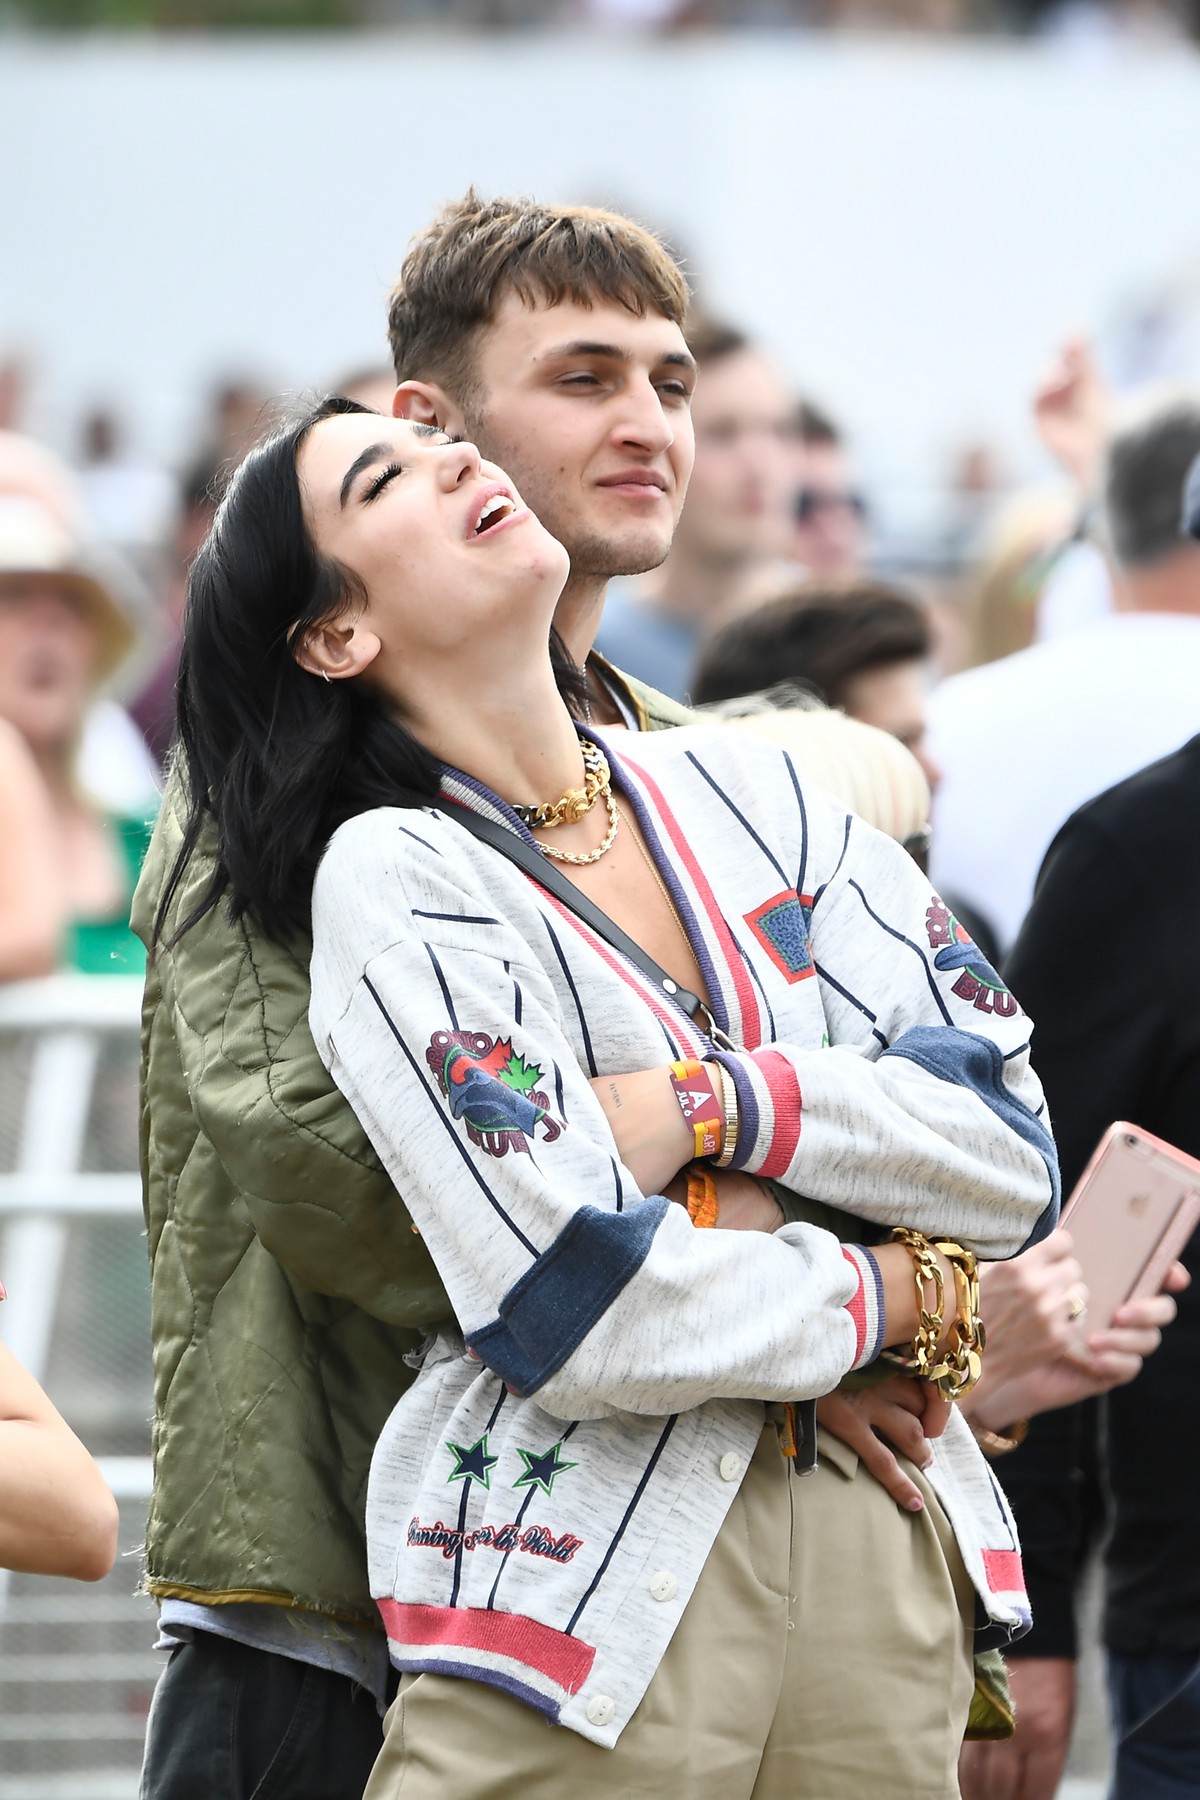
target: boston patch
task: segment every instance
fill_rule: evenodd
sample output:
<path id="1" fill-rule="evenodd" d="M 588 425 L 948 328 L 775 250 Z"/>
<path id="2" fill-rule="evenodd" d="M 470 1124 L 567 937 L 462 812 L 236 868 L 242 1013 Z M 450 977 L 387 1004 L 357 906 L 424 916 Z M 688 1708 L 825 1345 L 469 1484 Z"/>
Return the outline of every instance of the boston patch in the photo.
<path id="1" fill-rule="evenodd" d="M 1018 1004 L 997 973 L 941 899 L 934 894 L 926 914 L 926 927 L 930 947 L 936 951 L 934 966 L 940 972 L 962 970 L 951 991 L 962 1000 L 972 1003 L 976 1010 L 1008 1018 L 1018 1012 Z"/>

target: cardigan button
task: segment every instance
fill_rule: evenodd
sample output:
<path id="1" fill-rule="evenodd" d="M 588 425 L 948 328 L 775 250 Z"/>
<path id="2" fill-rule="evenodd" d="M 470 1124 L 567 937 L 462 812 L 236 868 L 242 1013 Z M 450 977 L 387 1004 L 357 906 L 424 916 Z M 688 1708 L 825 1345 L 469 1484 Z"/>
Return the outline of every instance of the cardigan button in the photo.
<path id="1" fill-rule="evenodd" d="M 729 1452 L 722 1457 L 719 1464 L 719 1474 L 724 1481 L 731 1482 L 737 1479 L 741 1475 L 743 1467 L 742 1458 L 735 1453 Z"/>
<path id="2" fill-rule="evenodd" d="M 598 1727 L 606 1726 L 612 1719 L 615 1713 L 615 1705 L 613 1700 L 605 1695 L 596 1695 L 589 1702 L 586 1708 L 586 1715 L 588 1722 Z"/>
<path id="3" fill-rule="evenodd" d="M 678 1591 L 678 1580 L 670 1571 L 660 1571 L 652 1577 L 649 1586 L 649 1592 L 656 1601 L 665 1602 L 674 1598 Z"/>

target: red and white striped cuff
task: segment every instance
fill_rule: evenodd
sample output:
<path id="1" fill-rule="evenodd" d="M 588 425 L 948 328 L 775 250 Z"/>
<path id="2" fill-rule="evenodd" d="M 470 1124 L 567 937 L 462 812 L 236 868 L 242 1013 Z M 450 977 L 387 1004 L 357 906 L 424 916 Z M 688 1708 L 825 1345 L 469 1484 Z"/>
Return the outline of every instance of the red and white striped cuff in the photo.
<path id="1" fill-rule="evenodd" d="M 842 1244 L 842 1254 L 857 1274 L 857 1290 L 844 1305 L 854 1324 L 856 1333 L 856 1349 L 852 1369 L 858 1369 L 876 1361 L 883 1346 L 883 1334 L 885 1322 L 882 1282 L 878 1263 L 871 1251 L 863 1246 Z"/>

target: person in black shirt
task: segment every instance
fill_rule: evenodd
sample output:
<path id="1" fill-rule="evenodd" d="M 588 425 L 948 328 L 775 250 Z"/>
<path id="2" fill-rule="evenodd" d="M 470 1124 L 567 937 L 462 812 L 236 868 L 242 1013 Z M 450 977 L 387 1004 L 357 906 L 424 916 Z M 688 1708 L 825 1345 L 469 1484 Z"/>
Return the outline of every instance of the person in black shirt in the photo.
<path id="1" fill-rule="evenodd" d="M 1075 1587 L 1107 1495 L 1112 1533 L 1105 1552 L 1105 1630 L 1116 1742 L 1113 1800 L 1177 1800 L 1200 1793 L 1200 1541 L 1189 1457 L 1200 1410 L 1200 1290 L 1180 1294 L 1178 1321 L 1135 1381 L 1095 1401 L 1038 1417 L 1025 1443 L 998 1470 L 1018 1518 L 1036 1626 L 1010 1653 L 1019 1720 L 1016 1745 L 995 1747 L 992 1785 L 978 1787 L 979 1795 L 1052 1800 L 1065 1757 L 1074 1695 Z M 1005 971 L 1009 984 L 1037 1023 L 1034 1052 L 1055 1126 L 1066 1193 L 1072 1188 L 1107 1124 L 1121 1117 L 1200 1157 L 1200 936 L 1194 928 L 1200 881 L 1200 745 L 1199 735 L 1174 754 L 1112 788 L 1074 814 L 1054 841 L 1043 866 L 1034 902 Z M 1199 1232 L 1182 1258 L 1193 1275 L 1200 1271 Z"/>

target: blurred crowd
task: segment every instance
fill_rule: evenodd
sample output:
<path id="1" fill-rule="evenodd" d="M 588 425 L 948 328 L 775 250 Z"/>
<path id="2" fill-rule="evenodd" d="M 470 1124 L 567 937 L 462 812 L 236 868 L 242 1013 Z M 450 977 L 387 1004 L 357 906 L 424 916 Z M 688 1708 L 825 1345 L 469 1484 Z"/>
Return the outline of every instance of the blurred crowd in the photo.
<path id="1" fill-rule="evenodd" d="M 1030 422 L 1056 475 L 1038 486 L 1013 490 L 986 444 L 967 447 L 950 473 L 939 518 L 924 542 L 900 550 L 877 527 L 880 496 L 866 492 L 858 456 L 824 398 L 794 393 L 765 350 L 733 324 L 697 311 L 689 335 L 702 373 L 694 408 L 698 453 L 688 502 L 669 560 L 651 575 L 612 582 L 598 648 L 613 662 L 680 701 L 727 704 L 780 683 L 892 734 L 915 755 L 934 800 L 933 870 L 994 959 L 1014 942 L 1046 847 L 1074 806 L 1190 735 L 1194 571 L 1184 548 L 1178 595 L 1163 581 L 1162 555 L 1177 548 L 1179 486 L 1200 444 L 1200 409 L 1187 394 L 1149 395 L 1149 419 L 1119 416 L 1091 345 L 1073 340 L 1038 386 L 1031 370 Z M 34 975 L 64 966 L 90 972 L 140 972 L 143 952 L 125 924 L 172 737 L 175 678 L 188 565 L 212 519 L 224 476 L 272 419 L 271 397 L 249 378 L 214 385 L 192 453 L 174 470 L 157 466 L 134 448 L 135 423 L 102 406 L 81 415 L 72 466 L 21 430 L 26 388 L 15 366 L 0 372 L 0 790 L 9 849 L 0 878 L 0 979 Z M 1142 658 L 1148 700 L 1088 737 L 1084 718 L 1103 709 L 1069 693 L 1078 661 L 1103 649 L 1127 690 Z M 387 412 L 393 377 L 382 367 L 340 372 L 329 386 Z M 1132 442 L 1131 496 L 1104 492 L 1114 447 Z M 1166 495 L 1157 537 L 1144 526 L 1144 486 L 1158 479 Z M 1173 631 L 1132 629 L 1146 612 L 1174 619 Z"/>
<path id="2" fill-rule="evenodd" d="M 1083 44 L 1168 43 L 1200 36 L 1200 8 L 1195 0 L 13 0 L 0 16 L 20 28 L 99 28 L 167 30 L 390 29 L 487 32 L 584 29 L 623 35 L 678 35 L 705 31 L 892 30 L 931 33 L 1031 33 Z"/>
<path id="3" fill-rule="evenodd" d="M 785 700 L 825 704 L 889 733 L 914 754 L 934 805 L 932 871 L 995 960 L 1015 941 L 1041 859 L 1059 825 L 1081 801 L 1182 741 L 1191 731 L 1195 569 L 1179 535 L 1178 498 L 1189 461 L 1200 451 L 1200 404 L 1184 393 L 1155 394 L 1122 417 L 1089 342 L 1070 341 L 1039 386 L 1031 370 L 1029 422 L 1055 475 L 1037 487 L 1012 489 L 987 445 L 968 446 L 949 475 L 939 518 L 923 542 L 900 549 L 877 528 L 880 496 L 866 492 L 858 455 L 823 397 L 795 394 L 766 351 L 735 325 L 697 310 L 689 333 L 702 374 L 694 405 L 698 455 L 687 504 L 669 560 L 650 575 L 612 582 L 597 648 L 612 662 L 680 701 L 726 706 L 786 683 Z M 93 973 L 140 972 L 144 954 L 125 923 L 169 755 L 187 568 L 210 525 L 225 476 L 273 419 L 271 396 L 250 378 L 214 385 L 192 453 L 168 470 L 135 450 L 136 422 L 100 406 L 82 414 L 71 465 L 21 430 L 27 391 L 16 364 L 0 371 L 0 786 L 9 849 L 0 876 L 0 979 L 67 967 Z M 1109 720 L 1072 677 L 1081 660 L 1106 658 L 1120 684 L 1143 679 L 1145 702 Z M 329 387 L 388 412 L 393 378 L 384 366 L 340 372 Z M 1158 481 L 1164 494 L 1157 529 L 1145 525 L 1145 487 Z"/>
<path id="4" fill-rule="evenodd" d="M 1199 21 L 1194 0 L 455 0 L 449 5 L 434 5 L 428 0 L 364 0 L 363 15 L 376 25 L 419 23 L 495 29 L 582 27 L 621 33 L 674 34 L 715 29 L 725 31 L 820 29 L 900 29 L 929 32 L 1028 31 L 1066 37 L 1165 40 L 1195 35 Z"/>

